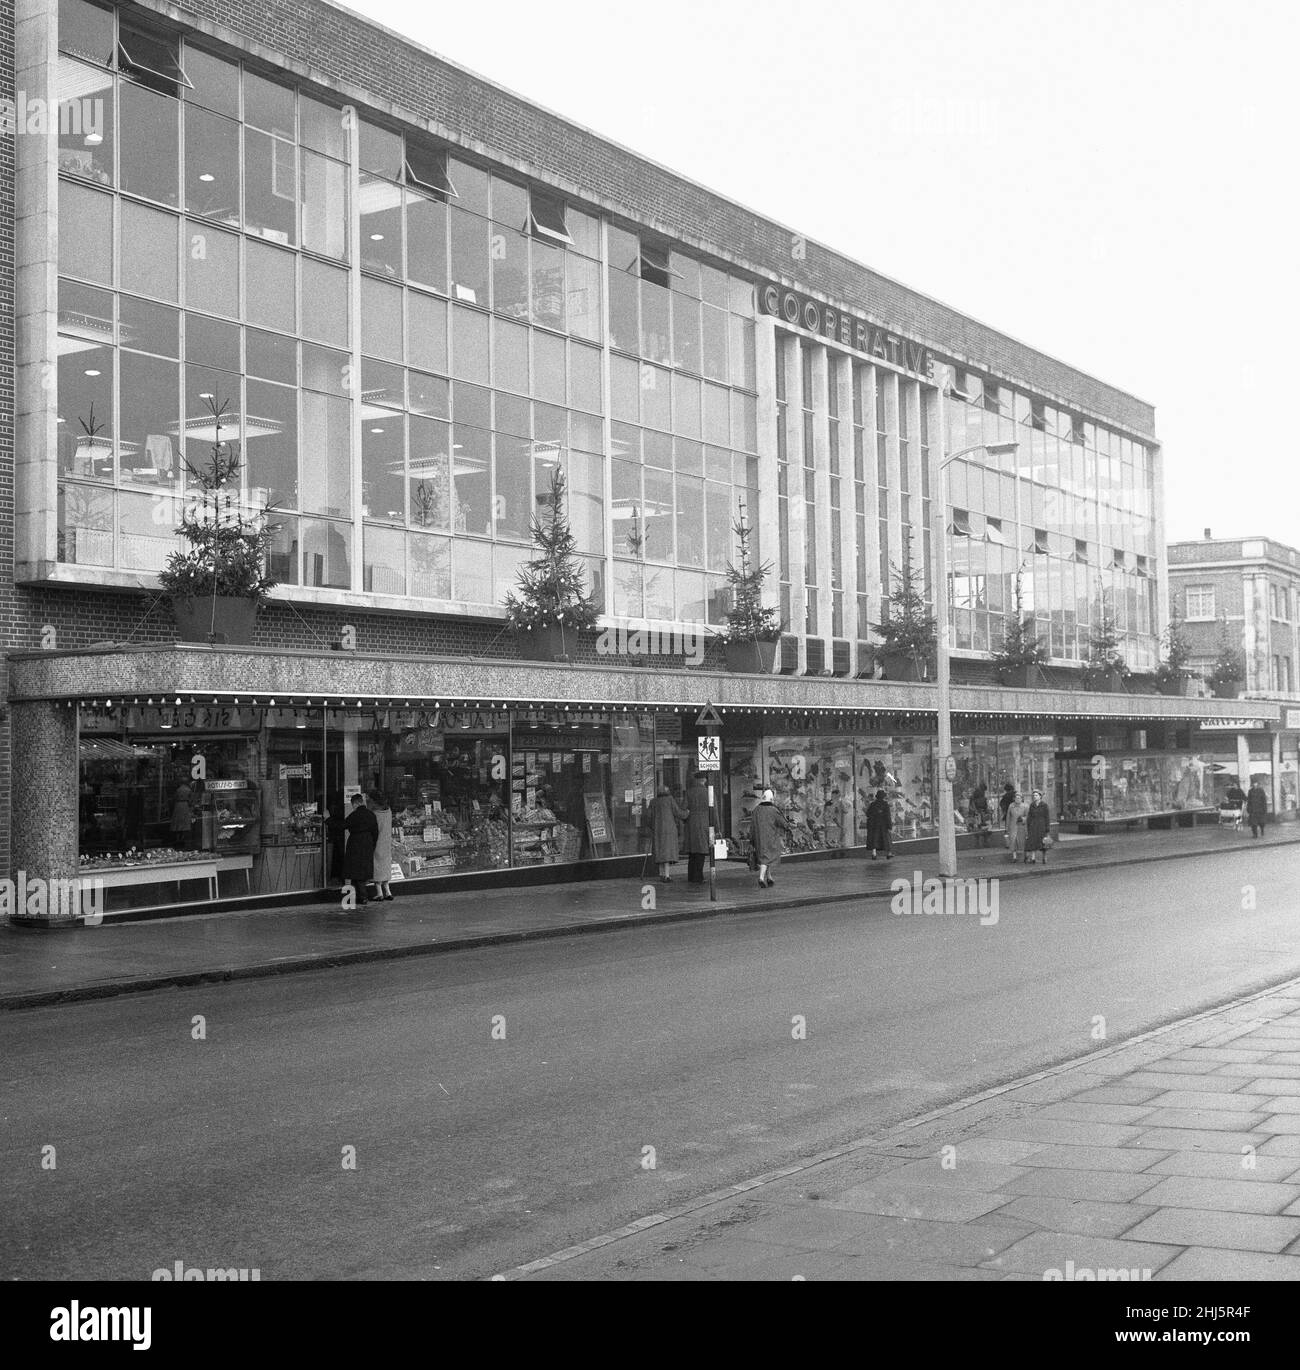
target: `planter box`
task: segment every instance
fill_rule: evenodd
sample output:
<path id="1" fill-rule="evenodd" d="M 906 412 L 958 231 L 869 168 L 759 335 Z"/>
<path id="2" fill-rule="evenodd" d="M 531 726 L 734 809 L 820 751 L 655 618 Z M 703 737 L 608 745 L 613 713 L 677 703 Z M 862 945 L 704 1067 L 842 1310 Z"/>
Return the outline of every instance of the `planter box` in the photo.
<path id="1" fill-rule="evenodd" d="M 520 657 L 527 660 L 557 662 L 565 662 L 577 655 L 579 630 L 552 626 L 516 633 L 517 650 Z"/>
<path id="2" fill-rule="evenodd" d="M 1240 696 L 1241 681 L 1227 683 L 1216 683 L 1211 686 L 1215 698 L 1224 699 L 1234 699 Z"/>
<path id="3" fill-rule="evenodd" d="M 1157 679 L 1157 690 L 1161 695 L 1171 697 L 1191 698 L 1195 697 L 1197 682 L 1194 677 L 1188 676 L 1175 679 Z"/>
<path id="4" fill-rule="evenodd" d="M 1017 688 L 1040 689 L 1045 687 L 1045 678 L 1041 666 L 1035 664 L 1012 668 L 999 673 L 999 680 L 1002 685 L 1009 688 Z"/>
<path id="5" fill-rule="evenodd" d="M 742 642 L 726 641 L 723 646 L 727 670 L 733 673 L 754 673 L 771 674 L 774 669 L 779 642 L 773 641 Z"/>
<path id="6" fill-rule="evenodd" d="M 928 679 L 914 657 L 906 654 L 882 654 L 878 659 L 884 672 L 884 678 L 891 681 L 916 682 Z"/>
<path id="7" fill-rule="evenodd" d="M 234 645 L 251 645 L 258 609 L 256 601 L 243 597 L 228 597 L 220 596 L 215 599 L 192 599 L 173 602 L 172 609 L 179 640 L 200 643 L 216 641 Z"/>

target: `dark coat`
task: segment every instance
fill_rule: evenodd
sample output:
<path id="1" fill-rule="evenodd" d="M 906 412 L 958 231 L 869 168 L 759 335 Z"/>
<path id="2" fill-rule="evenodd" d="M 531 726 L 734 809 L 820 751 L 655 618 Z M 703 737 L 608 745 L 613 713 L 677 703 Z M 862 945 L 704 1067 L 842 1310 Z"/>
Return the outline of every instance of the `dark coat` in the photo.
<path id="1" fill-rule="evenodd" d="M 1051 822 L 1050 809 L 1044 800 L 1028 805 L 1026 842 L 1028 851 L 1038 851 L 1042 846 L 1043 838 L 1049 835 Z"/>
<path id="2" fill-rule="evenodd" d="M 354 808 L 347 817 L 344 824 L 347 834 L 347 842 L 344 859 L 344 876 L 354 884 L 366 885 L 374 880 L 374 856 L 379 830 L 376 816 L 365 804 Z"/>
<path id="3" fill-rule="evenodd" d="M 652 857 L 656 864 L 672 863 L 679 859 L 678 821 L 685 821 L 689 812 L 669 794 L 657 795 L 648 806 L 652 841 Z"/>
<path id="4" fill-rule="evenodd" d="M 1244 807 L 1247 801 L 1247 795 L 1240 789 L 1239 785 L 1234 784 L 1228 788 L 1225 794 L 1225 800 L 1232 807 L 1240 808 Z"/>
<path id="5" fill-rule="evenodd" d="M 1256 785 L 1251 788 L 1246 797 L 1246 811 L 1249 822 L 1254 825 L 1262 826 L 1268 813 L 1268 802 L 1267 797 L 1262 787 Z"/>
<path id="6" fill-rule="evenodd" d="M 891 844 L 892 810 L 887 800 L 876 798 L 869 804 L 866 811 L 867 845 L 873 848 L 889 848 Z"/>
<path id="7" fill-rule="evenodd" d="M 774 865 L 778 863 L 784 850 L 780 835 L 782 831 L 792 833 L 791 825 L 785 817 L 771 802 L 761 802 L 752 813 L 754 847 L 758 863 L 762 865 Z"/>
<path id="8" fill-rule="evenodd" d="M 1007 810 L 1013 801 L 1015 792 L 1014 787 L 1005 787 L 999 799 L 999 813 L 1005 826 Z"/>
<path id="9" fill-rule="evenodd" d="M 703 782 L 691 784 L 686 793 L 686 802 L 688 813 L 685 844 L 687 852 L 708 854 L 709 848 L 709 806 L 707 785 Z"/>

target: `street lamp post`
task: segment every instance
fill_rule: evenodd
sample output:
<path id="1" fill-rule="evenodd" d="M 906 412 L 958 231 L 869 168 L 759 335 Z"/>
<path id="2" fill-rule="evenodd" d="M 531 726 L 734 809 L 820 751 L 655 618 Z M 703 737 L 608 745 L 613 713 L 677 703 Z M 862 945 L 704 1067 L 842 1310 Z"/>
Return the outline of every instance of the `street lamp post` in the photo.
<path id="1" fill-rule="evenodd" d="M 1012 441 L 974 444 L 944 456 L 942 450 L 946 426 L 941 402 L 939 417 L 939 442 L 935 445 L 938 457 L 934 480 L 931 521 L 934 547 L 937 690 L 937 743 L 939 774 L 939 873 L 942 879 L 956 876 L 956 834 L 952 783 L 955 776 L 955 760 L 952 756 L 949 621 L 947 574 L 947 521 L 943 479 L 950 462 L 977 451 L 998 455 L 1017 451 L 1020 443 Z"/>

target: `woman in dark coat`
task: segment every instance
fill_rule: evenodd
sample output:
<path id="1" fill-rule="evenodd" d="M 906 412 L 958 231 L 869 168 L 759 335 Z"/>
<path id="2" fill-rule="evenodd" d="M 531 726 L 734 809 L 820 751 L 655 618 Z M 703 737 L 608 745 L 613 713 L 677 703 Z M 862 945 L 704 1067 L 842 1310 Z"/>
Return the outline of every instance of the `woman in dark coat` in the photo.
<path id="1" fill-rule="evenodd" d="M 972 793 L 969 806 L 969 830 L 976 833 L 980 846 L 986 847 L 990 845 L 992 818 L 991 810 L 987 794 L 987 786 L 981 782 Z"/>
<path id="2" fill-rule="evenodd" d="M 1256 782 L 1247 793 L 1245 806 L 1247 819 L 1251 827 L 1252 837 L 1257 838 L 1261 836 L 1264 830 L 1268 809 L 1268 801 L 1264 789 Z"/>
<path id="3" fill-rule="evenodd" d="M 1029 863 L 1034 865 L 1040 852 L 1045 865 L 1047 852 L 1043 840 L 1049 836 L 1051 820 L 1050 811 L 1043 799 L 1041 791 L 1034 789 L 1026 818 L 1026 845 Z"/>
<path id="4" fill-rule="evenodd" d="M 679 859 L 678 822 L 688 819 L 688 810 L 675 800 L 667 786 L 660 786 L 654 799 L 649 806 L 649 814 L 652 842 L 652 856 L 659 869 L 660 882 L 669 882 L 668 866 Z"/>
<path id="5" fill-rule="evenodd" d="M 866 811 L 867 841 L 871 849 L 871 860 L 877 860 L 877 850 L 883 848 L 887 858 L 892 858 L 892 810 L 887 800 L 883 789 L 879 789 Z"/>
<path id="6" fill-rule="evenodd" d="M 366 806 L 364 796 L 358 793 L 352 796 L 352 808 L 345 821 L 347 841 L 344 859 L 344 875 L 346 884 L 351 886 L 355 893 L 355 902 L 358 907 L 368 902 L 368 885 L 373 881 L 375 847 L 379 832 L 379 825 L 374 813 Z"/>
<path id="7" fill-rule="evenodd" d="M 709 804 L 708 789 L 703 773 L 697 773 L 686 793 L 686 806 L 688 813 L 686 824 L 686 849 L 689 855 L 688 870 L 688 882 L 704 884 L 704 868 L 709 849 Z"/>
<path id="8" fill-rule="evenodd" d="M 770 887 L 775 884 L 769 875 L 769 868 L 777 865 L 784 850 L 781 839 L 781 831 L 790 834 L 794 831 L 785 816 L 775 807 L 773 791 L 766 788 L 752 815 L 753 837 L 758 868 L 758 882 L 761 887 Z"/>

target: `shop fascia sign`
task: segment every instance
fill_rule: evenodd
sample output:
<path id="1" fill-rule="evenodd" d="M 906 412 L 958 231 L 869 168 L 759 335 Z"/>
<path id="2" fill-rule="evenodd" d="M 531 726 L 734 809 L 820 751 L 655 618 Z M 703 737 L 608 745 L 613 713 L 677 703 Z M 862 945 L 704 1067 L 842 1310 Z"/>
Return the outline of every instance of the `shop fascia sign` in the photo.
<path id="1" fill-rule="evenodd" d="M 758 287 L 758 298 L 761 312 L 865 354 L 878 358 L 918 376 L 931 378 L 934 356 L 925 345 L 884 329 L 846 309 L 826 304 L 800 292 L 770 282 Z"/>
<path id="2" fill-rule="evenodd" d="M 1268 726 L 1267 720 L 1240 718 L 1230 719 L 1202 720 L 1199 725 L 1201 731 L 1217 730 L 1232 731 L 1258 731 L 1267 730 Z"/>

